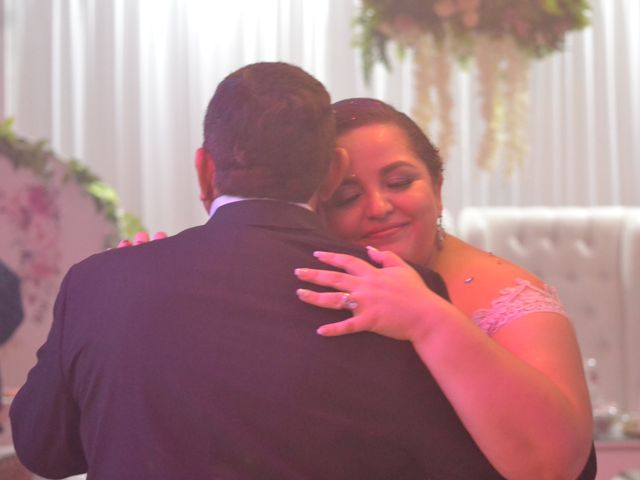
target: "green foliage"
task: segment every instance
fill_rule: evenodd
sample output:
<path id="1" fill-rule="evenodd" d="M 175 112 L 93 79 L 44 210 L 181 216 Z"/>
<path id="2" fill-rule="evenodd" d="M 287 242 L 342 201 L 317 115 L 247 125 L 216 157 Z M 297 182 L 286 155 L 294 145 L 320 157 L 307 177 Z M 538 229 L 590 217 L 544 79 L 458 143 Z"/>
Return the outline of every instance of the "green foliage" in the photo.
<path id="1" fill-rule="evenodd" d="M 587 0 L 363 0 L 361 9 L 354 20 L 354 44 L 361 52 L 365 80 L 369 81 L 373 66 L 378 62 L 389 68 L 390 63 L 386 51 L 387 42 L 393 41 L 410 47 L 419 36 L 427 34 L 440 41 L 446 36 L 452 41 L 456 57 L 463 63 L 468 63 L 473 47 L 473 40 L 476 35 L 485 35 L 495 39 L 510 37 L 525 53 L 534 58 L 539 58 L 561 49 L 567 32 L 584 28 L 589 25 L 590 6 Z"/>
<path id="2" fill-rule="evenodd" d="M 97 211 L 101 213 L 111 222 L 116 225 L 120 238 L 131 238 L 137 231 L 146 230 L 139 219 L 131 213 L 121 210 L 118 206 L 119 199 L 114 189 L 105 183 L 87 167 L 78 161 L 73 159 L 65 161 L 56 156 L 47 146 L 47 142 L 43 140 L 35 142 L 30 142 L 17 136 L 13 130 L 13 119 L 9 118 L 0 123 L 0 152 L 10 160 L 15 168 L 27 168 L 32 171 L 46 182 L 50 180 L 53 172 L 52 159 L 57 158 L 63 165 L 65 169 L 63 180 L 65 182 L 72 181 L 78 184 L 93 200 Z M 116 245 L 118 238 L 108 239 L 109 246 Z"/>
<path id="3" fill-rule="evenodd" d="M 21 138 L 17 137 L 13 131 L 13 119 L 9 118 L 3 121 L 0 125 L 0 153 L 4 154 L 12 163 L 15 168 L 22 167 L 28 168 L 35 172 L 40 177 L 47 179 L 51 176 L 52 171 L 49 165 L 49 157 L 53 154 L 46 147 L 46 141 L 40 141 L 33 143 Z"/>

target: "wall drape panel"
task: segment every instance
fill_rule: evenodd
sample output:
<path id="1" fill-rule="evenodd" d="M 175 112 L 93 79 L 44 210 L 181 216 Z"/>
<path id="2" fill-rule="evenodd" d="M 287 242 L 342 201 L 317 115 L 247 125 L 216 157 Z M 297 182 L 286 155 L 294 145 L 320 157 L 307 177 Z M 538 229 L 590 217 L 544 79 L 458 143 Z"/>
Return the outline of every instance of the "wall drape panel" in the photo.
<path id="1" fill-rule="evenodd" d="M 119 191 L 124 208 L 140 215 L 149 227 L 174 233 L 206 219 L 197 198 L 192 155 L 201 142 L 201 120 L 215 85 L 229 72 L 249 62 L 280 60 L 298 64 L 322 80 L 336 100 L 352 96 L 376 96 L 410 113 L 413 99 L 411 54 L 402 63 L 395 61 L 391 73 L 377 66 L 370 87 L 363 82 L 358 54 L 351 46 L 351 19 L 358 5 L 351 0 L 235 0 L 4 0 L 3 25 L 3 115 L 14 117 L 17 133 L 32 139 L 47 139 L 56 153 L 81 160 Z M 568 36 L 565 52 L 531 64 L 530 150 L 523 168 L 508 176 L 500 165 L 493 173 L 479 171 L 473 162 L 483 126 L 478 113 L 478 88 L 474 72 L 455 70 L 451 86 L 455 101 L 456 144 L 447 165 L 445 204 L 452 213 L 467 205 L 640 205 L 640 30 L 640 3 L 636 0 L 593 0 L 593 26 L 588 30 Z"/>

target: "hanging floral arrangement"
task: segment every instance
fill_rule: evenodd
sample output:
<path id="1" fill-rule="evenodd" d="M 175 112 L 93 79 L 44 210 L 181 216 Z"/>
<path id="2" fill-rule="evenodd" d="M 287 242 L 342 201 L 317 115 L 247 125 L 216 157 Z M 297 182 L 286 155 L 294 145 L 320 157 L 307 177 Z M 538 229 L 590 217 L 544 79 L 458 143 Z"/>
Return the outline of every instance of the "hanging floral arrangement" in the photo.
<path id="1" fill-rule="evenodd" d="M 365 79 L 369 80 L 374 65 L 379 62 L 390 67 L 387 49 L 389 42 L 395 43 L 401 56 L 407 47 L 413 50 L 415 81 L 414 119 L 431 134 L 438 133 L 436 141 L 445 160 L 454 138 L 451 116 L 453 101 L 449 90 L 452 67 L 456 63 L 466 68 L 472 66 L 477 70 L 482 114 L 486 126 L 477 155 L 477 163 L 481 168 L 492 169 L 502 149 L 510 167 L 521 164 L 526 154 L 526 124 L 529 107 L 528 83 L 529 61 L 561 50 L 567 32 L 581 29 L 589 24 L 589 0 L 362 0 L 361 9 L 354 22 L 356 29 L 355 45 L 361 50 Z"/>

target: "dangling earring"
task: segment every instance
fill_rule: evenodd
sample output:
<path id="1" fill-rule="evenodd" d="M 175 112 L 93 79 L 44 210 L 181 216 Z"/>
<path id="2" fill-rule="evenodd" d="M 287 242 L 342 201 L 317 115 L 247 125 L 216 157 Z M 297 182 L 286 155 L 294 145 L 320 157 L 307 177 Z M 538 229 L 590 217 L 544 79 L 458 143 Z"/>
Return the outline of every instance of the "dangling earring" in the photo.
<path id="1" fill-rule="evenodd" d="M 437 218 L 436 227 L 436 248 L 440 251 L 443 247 L 446 235 L 446 232 L 443 226 L 442 215 L 441 215 Z"/>

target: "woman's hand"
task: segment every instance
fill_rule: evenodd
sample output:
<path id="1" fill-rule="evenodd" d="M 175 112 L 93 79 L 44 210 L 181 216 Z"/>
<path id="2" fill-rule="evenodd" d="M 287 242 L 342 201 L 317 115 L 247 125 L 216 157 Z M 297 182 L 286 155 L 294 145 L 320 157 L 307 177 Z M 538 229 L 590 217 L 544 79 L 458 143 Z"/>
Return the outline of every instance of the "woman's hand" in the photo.
<path id="1" fill-rule="evenodd" d="M 441 317 L 442 313 L 451 308 L 450 304 L 430 290 L 416 271 L 392 252 L 382 251 L 369 247 L 368 252 L 371 259 L 383 267 L 378 268 L 358 258 L 349 255 L 327 252 L 315 252 L 314 256 L 323 263 L 343 269 L 346 273 L 333 271 L 303 268 L 296 269 L 295 274 L 300 280 L 335 289 L 339 292 L 319 292 L 303 289 L 297 291 L 298 297 L 304 302 L 324 308 L 352 310 L 353 316 L 345 321 L 319 326 L 318 333 L 325 336 L 334 336 L 365 331 L 371 331 L 394 339 L 416 341 L 428 332 L 432 320 Z"/>
<path id="2" fill-rule="evenodd" d="M 117 248 L 139 245 L 150 241 L 149 234 L 145 231 L 141 231 L 136 233 L 132 242 L 128 240 L 122 240 L 118 243 Z M 167 238 L 167 233 L 160 231 L 155 233 L 152 240 L 156 240 L 160 239 Z"/>

